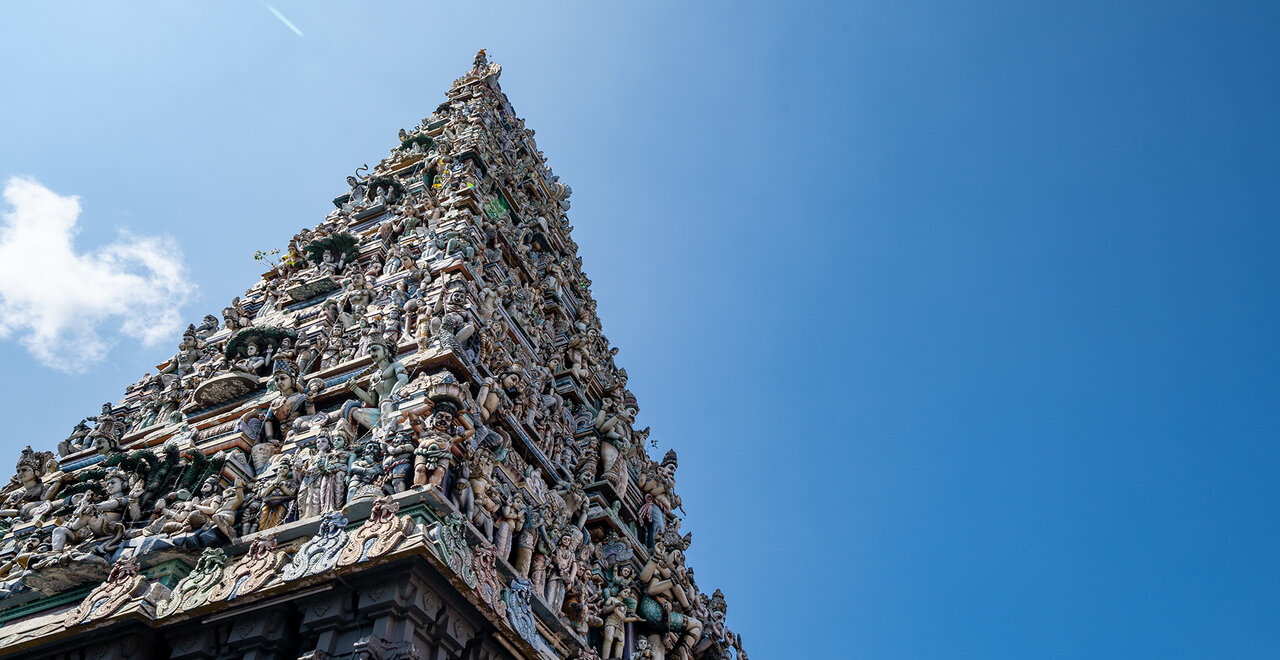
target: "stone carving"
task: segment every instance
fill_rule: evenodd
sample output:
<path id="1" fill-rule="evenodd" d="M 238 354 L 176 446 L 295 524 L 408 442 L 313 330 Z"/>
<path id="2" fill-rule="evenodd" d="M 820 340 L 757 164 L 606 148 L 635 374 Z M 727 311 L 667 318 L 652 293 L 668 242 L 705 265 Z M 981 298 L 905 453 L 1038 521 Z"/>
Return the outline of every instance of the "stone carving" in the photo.
<path id="1" fill-rule="evenodd" d="M 483 601 L 495 610 L 499 616 L 505 616 L 506 610 L 506 604 L 503 598 L 504 584 L 498 572 L 496 565 L 497 556 L 495 548 L 490 545 L 479 545 L 474 548 L 474 566 L 477 579 L 476 589 Z"/>
<path id="2" fill-rule="evenodd" d="M 25 449 L 10 481 L 0 489 L 0 615 L 34 591 L 52 597 L 105 578 L 119 557 L 142 557 L 145 565 L 205 551 L 160 610 L 165 615 L 225 601 L 330 570 L 358 572 L 378 557 L 431 550 L 458 575 L 467 597 L 508 618 L 537 649 L 550 648 L 532 624 L 556 631 L 556 654 L 566 657 L 743 658 L 741 637 L 727 628 L 725 598 L 701 592 L 683 556 L 692 536 L 679 530 L 683 511 L 676 487 L 677 455 L 649 456 L 649 428 L 637 428 L 639 405 L 604 330 L 568 219 L 570 189 L 548 168 L 536 142 L 497 85 L 501 68 L 481 53 L 433 113 L 402 133 L 388 159 L 356 170 L 324 219 L 292 236 L 280 260 L 239 298 L 185 330 L 173 358 L 124 388 L 124 396 L 49 443 L 59 454 Z M 263 533 L 291 538 L 309 524 L 320 529 L 288 560 Z M 420 532 L 396 507 L 407 503 L 446 515 Z M 372 637 L 360 653 L 385 654 Z M 241 537 L 252 539 L 246 555 L 227 561 L 243 547 Z M 344 513 L 359 524 L 348 535 Z"/>
<path id="3" fill-rule="evenodd" d="M 339 554 L 336 560 L 336 566 L 347 566 L 381 556 L 395 549 L 415 529 L 412 520 L 398 516 L 399 504 L 389 498 L 382 497 L 375 500 L 369 517 L 362 526 L 350 535 L 346 545 Z"/>
<path id="4" fill-rule="evenodd" d="M 157 617 L 166 617 L 176 612 L 196 608 L 208 602 L 210 594 L 222 577 L 227 558 L 225 551 L 220 548 L 207 548 L 200 556 L 193 571 L 175 585 L 168 599 L 162 602 L 157 608 Z"/>
<path id="5" fill-rule="evenodd" d="M 354 460 L 348 470 L 349 476 L 347 499 L 348 503 L 377 497 L 383 493 L 383 482 L 387 473 L 384 464 L 382 444 L 376 438 L 366 441 L 360 452 Z"/>
<path id="6" fill-rule="evenodd" d="M 536 640 L 538 634 L 534 625 L 534 619 L 530 598 L 532 591 L 532 584 L 527 580 L 520 577 L 511 581 L 505 595 L 507 610 L 507 619 L 522 638 L 532 642 Z"/>
<path id="7" fill-rule="evenodd" d="M 276 539 L 268 537 L 261 537 L 254 540 L 250 545 L 247 553 L 231 568 L 224 570 L 222 578 L 210 592 L 208 598 L 209 602 L 235 599 L 238 596 L 254 592 L 271 582 L 279 580 L 279 571 L 285 560 L 284 556 L 276 552 Z"/>
<path id="8" fill-rule="evenodd" d="M 381 341 L 369 344 L 368 349 L 374 364 L 365 372 L 369 375 L 369 385 L 367 389 L 358 386 L 357 381 L 364 373 L 347 381 L 348 388 L 359 400 L 350 402 L 343 408 L 342 415 L 350 424 L 370 430 L 378 427 L 387 404 L 394 404 L 394 394 L 409 381 L 404 365 L 392 358 L 394 348 Z"/>
<path id="9" fill-rule="evenodd" d="M 348 521 L 341 513 L 335 512 L 322 517 L 316 535 L 302 545 L 294 555 L 292 561 L 281 571 L 281 578 L 287 582 L 304 577 L 318 574 L 331 569 L 336 565 L 343 548 L 347 544 L 348 536 L 345 527 Z"/>
<path id="10" fill-rule="evenodd" d="M 419 447 L 415 450 L 414 475 L 414 485 L 442 488 L 443 481 L 455 458 L 463 453 L 462 444 L 474 435 L 475 429 L 471 421 L 466 417 L 458 417 L 456 404 L 448 401 L 441 401 L 434 404 L 430 418 L 430 424 L 420 431 Z"/>
<path id="11" fill-rule="evenodd" d="M 390 642 L 383 638 L 376 636 L 370 636 L 357 641 L 353 647 L 353 660 L 411 660 L 421 657 L 416 647 L 410 641 Z"/>
<path id="12" fill-rule="evenodd" d="M 284 522 L 290 507 L 294 503 L 299 487 L 294 473 L 292 458 L 284 455 L 277 463 L 274 475 L 259 482 L 259 492 L 260 510 L 257 523 L 258 530 L 270 529 Z"/>
<path id="13" fill-rule="evenodd" d="M 48 504 L 57 494 L 61 486 L 60 480 L 47 485 L 42 479 L 46 474 L 57 471 L 57 465 L 50 452 L 34 452 L 29 445 L 23 451 L 16 465 L 16 474 L 0 492 L 0 520 L 17 518 L 24 521 L 30 521 L 39 513 L 47 511 L 52 507 Z"/>
<path id="14" fill-rule="evenodd" d="M 472 565 L 473 558 L 466 541 L 466 521 L 460 514 L 452 514 L 428 530 L 427 538 L 432 543 L 441 559 L 471 587 L 475 587 L 477 578 Z"/>
<path id="15" fill-rule="evenodd" d="M 142 598 L 151 587 L 139 572 L 139 566 L 136 559 L 123 559 L 114 564 L 106 581 L 97 587 L 75 608 L 69 612 L 64 619 L 64 625 L 74 626 L 109 617 L 131 601 Z"/>

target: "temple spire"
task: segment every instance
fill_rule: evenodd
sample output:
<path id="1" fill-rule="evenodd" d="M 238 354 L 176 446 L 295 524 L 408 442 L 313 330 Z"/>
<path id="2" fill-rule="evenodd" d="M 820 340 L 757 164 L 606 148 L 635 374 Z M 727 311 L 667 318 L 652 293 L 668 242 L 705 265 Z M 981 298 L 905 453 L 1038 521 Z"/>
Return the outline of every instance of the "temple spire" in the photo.
<path id="1" fill-rule="evenodd" d="M 0 623 L 0 647 L 20 658 L 118 643 L 114 657 L 129 657 L 132 649 L 214 649 L 233 655 L 269 648 L 278 656 L 320 658 L 358 651 L 376 657 L 451 657 L 471 647 L 487 657 L 744 660 L 740 638 L 725 626 L 725 598 L 704 593 L 684 559 L 693 535 L 682 527 L 674 450 L 657 461 L 645 451 L 650 430 L 636 423 L 639 405 L 602 326 L 568 218 L 570 188 L 555 175 L 496 81 L 502 69 L 481 50 L 438 107 L 412 129 L 401 129 L 388 156 L 351 172 L 328 214 L 296 233 L 285 248 L 256 254 L 266 272 L 221 311 L 188 328 L 171 358 L 125 389 L 124 398 L 83 419 L 53 453 L 24 450 L 9 485 L 0 490 Z"/>

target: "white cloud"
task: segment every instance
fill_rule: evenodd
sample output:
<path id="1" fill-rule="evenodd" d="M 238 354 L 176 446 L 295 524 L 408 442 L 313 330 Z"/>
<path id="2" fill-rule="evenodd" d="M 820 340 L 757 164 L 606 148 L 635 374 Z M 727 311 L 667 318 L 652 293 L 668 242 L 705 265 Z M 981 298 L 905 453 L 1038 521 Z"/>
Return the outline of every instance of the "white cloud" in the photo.
<path id="1" fill-rule="evenodd" d="M 73 244 L 81 208 L 77 196 L 60 196 L 31 178 L 11 177 L 4 186 L 3 197 L 8 207 L 0 216 L 0 339 L 15 338 L 42 364 L 71 373 L 81 372 L 104 358 L 116 332 L 152 345 L 177 334 L 183 323 L 178 310 L 195 288 L 186 279 L 182 255 L 174 240 L 166 237 L 141 237 L 122 232 L 116 241 L 91 252 L 77 253 Z"/>

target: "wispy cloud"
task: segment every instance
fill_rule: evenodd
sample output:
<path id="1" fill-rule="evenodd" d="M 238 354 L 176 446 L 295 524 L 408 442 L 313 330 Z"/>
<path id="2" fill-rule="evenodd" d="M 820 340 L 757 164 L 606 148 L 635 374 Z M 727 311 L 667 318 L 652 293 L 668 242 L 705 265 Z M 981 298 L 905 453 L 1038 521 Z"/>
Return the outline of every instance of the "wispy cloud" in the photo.
<path id="1" fill-rule="evenodd" d="M 280 12 L 270 4 L 266 4 L 265 7 L 287 27 L 300 37 L 304 36 L 302 31 L 298 28 Z"/>
<path id="2" fill-rule="evenodd" d="M 103 360 L 113 340 L 108 333 L 114 325 L 117 332 L 151 345 L 173 336 L 182 328 L 179 309 L 195 289 L 186 277 L 182 254 L 174 241 L 166 237 L 142 237 L 122 232 L 116 241 L 90 252 L 77 253 L 73 242 L 81 209 L 78 196 L 60 196 L 31 178 L 10 177 L 2 194 L 9 209 L 0 214 L 0 339 L 15 338 L 43 365 L 76 374 Z"/>

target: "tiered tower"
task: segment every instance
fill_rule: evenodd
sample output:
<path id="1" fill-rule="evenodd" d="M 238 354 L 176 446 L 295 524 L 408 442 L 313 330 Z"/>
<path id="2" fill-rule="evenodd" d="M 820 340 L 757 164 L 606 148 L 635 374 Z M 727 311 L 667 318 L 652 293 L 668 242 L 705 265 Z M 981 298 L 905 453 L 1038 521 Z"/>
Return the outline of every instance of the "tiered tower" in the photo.
<path id="1" fill-rule="evenodd" d="M 271 268 L 241 298 L 185 333 L 176 355 L 127 389 L 124 399 L 82 422 L 53 452 L 25 450 L 0 500 L 0 654 L 17 658 L 375 658 L 487 659 L 522 658 L 745 659 L 740 638 L 726 628 L 724 596 L 702 593 L 683 557 L 692 537 L 681 529 L 674 483 L 675 451 L 655 462 L 645 451 L 649 430 L 632 428 L 638 405 L 603 333 L 566 216 L 570 190 L 554 176 L 498 85 L 500 68 L 481 53 L 438 108 L 373 169 L 360 168 L 323 223 L 298 233 L 283 251 L 257 255 Z"/>

